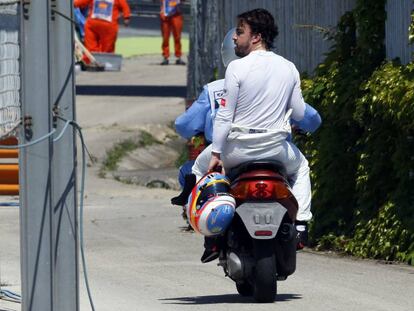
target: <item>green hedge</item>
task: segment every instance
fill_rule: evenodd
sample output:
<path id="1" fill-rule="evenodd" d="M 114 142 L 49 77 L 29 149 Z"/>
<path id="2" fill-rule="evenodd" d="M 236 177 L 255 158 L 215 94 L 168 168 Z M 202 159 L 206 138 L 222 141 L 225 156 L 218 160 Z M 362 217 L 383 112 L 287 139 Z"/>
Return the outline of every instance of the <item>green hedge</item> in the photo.
<path id="1" fill-rule="evenodd" d="M 303 80 L 303 91 L 306 101 L 315 106 L 323 118 L 323 125 L 309 140 L 299 142 L 301 149 L 309 156 L 312 171 L 314 220 L 311 227 L 311 236 L 315 244 L 322 248 L 329 247 L 355 255 L 393 260 L 404 260 L 413 263 L 414 241 L 414 193 L 413 189 L 414 159 L 414 65 L 403 66 L 393 63 L 384 63 L 385 1 L 359 0 L 355 10 L 344 15 L 338 25 L 336 34 L 331 38 L 335 44 L 327 56 L 325 62 L 318 67 L 313 78 Z"/>
<path id="2" fill-rule="evenodd" d="M 359 164 L 357 174 L 357 192 L 359 200 L 358 204 L 363 219 L 370 219 L 373 215 L 365 211 L 377 212 L 376 208 L 390 201 L 396 203 L 396 212 L 406 226 L 414 229 L 414 143 L 413 139 L 414 133 L 414 64 L 403 66 L 391 63 L 386 63 L 374 73 L 370 79 L 361 87 L 366 94 L 358 100 L 354 117 L 363 129 L 363 133 L 358 141 L 359 151 Z"/>

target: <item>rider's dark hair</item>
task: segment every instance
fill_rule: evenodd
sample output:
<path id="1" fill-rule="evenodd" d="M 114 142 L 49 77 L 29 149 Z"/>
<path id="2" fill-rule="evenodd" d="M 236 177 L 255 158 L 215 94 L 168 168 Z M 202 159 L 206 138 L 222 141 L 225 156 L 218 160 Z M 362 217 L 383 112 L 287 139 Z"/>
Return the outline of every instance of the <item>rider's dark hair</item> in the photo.
<path id="1" fill-rule="evenodd" d="M 264 43 L 266 44 L 266 49 L 272 49 L 274 40 L 278 34 L 278 28 L 271 13 L 265 9 L 259 8 L 237 15 L 237 18 L 240 25 L 246 23 L 250 26 L 252 34 L 260 34 Z"/>

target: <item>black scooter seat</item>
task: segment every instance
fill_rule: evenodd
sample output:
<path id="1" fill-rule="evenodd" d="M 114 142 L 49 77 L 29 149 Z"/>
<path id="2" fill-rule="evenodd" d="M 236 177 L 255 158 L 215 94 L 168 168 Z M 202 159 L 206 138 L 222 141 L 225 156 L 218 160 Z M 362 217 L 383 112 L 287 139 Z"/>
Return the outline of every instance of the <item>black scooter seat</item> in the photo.
<path id="1" fill-rule="evenodd" d="M 245 172 L 253 170 L 266 169 L 275 171 L 282 175 L 286 180 L 287 178 L 286 170 L 284 166 L 281 162 L 274 160 L 253 160 L 255 161 L 251 161 L 245 162 L 231 169 L 229 173 L 227 175 L 232 182 L 238 176 Z"/>

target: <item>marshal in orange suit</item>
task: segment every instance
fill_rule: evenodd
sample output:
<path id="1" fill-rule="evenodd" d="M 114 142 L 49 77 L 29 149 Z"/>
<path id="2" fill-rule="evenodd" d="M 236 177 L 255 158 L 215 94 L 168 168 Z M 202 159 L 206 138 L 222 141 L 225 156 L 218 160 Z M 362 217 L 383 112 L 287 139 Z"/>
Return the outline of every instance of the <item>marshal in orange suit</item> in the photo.
<path id="1" fill-rule="evenodd" d="M 83 8 L 88 6 L 88 15 L 85 26 L 85 45 L 88 50 L 92 52 L 98 52 L 113 53 L 115 50 L 115 44 L 118 32 L 118 20 L 120 12 L 122 13 L 125 26 L 129 26 L 130 10 L 127 0 L 75 0 L 73 6 Z"/>
<path id="2" fill-rule="evenodd" d="M 162 40 L 162 54 L 164 58 L 160 65 L 168 65 L 169 63 L 170 50 L 169 49 L 169 41 L 170 33 L 172 32 L 174 39 L 174 50 L 176 58 L 176 65 L 185 65 L 185 62 L 181 60 L 182 53 L 181 44 L 181 34 L 183 26 L 183 17 L 181 9 L 181 0 L 161 0 L 161 7 L 160 16 L 161 26 Z"/>

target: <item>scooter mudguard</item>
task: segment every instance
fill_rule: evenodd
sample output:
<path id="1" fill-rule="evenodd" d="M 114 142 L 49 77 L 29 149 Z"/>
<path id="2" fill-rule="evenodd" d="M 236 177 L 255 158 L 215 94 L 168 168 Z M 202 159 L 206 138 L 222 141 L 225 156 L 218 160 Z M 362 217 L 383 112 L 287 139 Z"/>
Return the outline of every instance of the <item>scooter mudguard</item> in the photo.
<path id="1" fill-rule="evenodd" d="M 275 237 L 281 224 L 287 209 L 277 202 L 246 202 L 237 207 L 236 212 L 240 217 L 250 235 L 254 239 L 271 239 Z"/>

